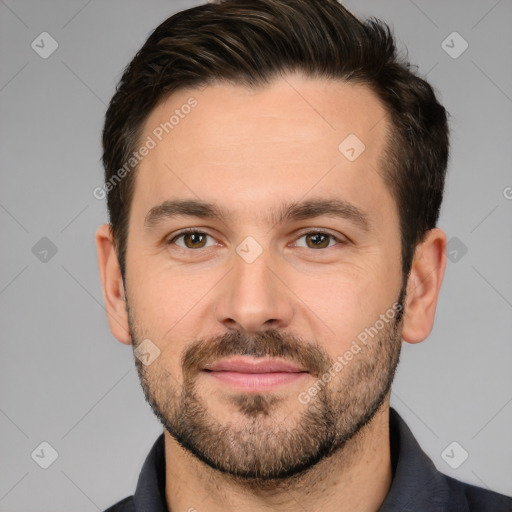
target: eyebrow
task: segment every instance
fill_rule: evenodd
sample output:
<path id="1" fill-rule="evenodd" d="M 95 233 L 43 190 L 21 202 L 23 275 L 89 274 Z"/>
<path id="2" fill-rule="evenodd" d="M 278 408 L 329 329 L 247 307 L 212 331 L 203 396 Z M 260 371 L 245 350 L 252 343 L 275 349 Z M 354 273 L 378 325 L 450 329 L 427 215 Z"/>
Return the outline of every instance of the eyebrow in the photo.
<path id="1" fill-rule="evenodd" d="M 327 216 L 345 219 L 350 221 L 366 232 L 370 232 L 371 226 L 368 216 L 363 210 L 344 200 L 336 199 L 322 199 L 318 198 L 297 202 L 286 203 L 267 215 L 267 222 L 273 226 L 288 221 L 304 220 L 323 216 Z M 148 229 L 152 229 L 164 221 L 178 217 L 196 217 L 206 219 L 216 219 L 226 224 L 234 215 L 216 204 L 193 199 L 184 200 L 167 200 L 149 210 L 145 218 L 144 227 Z"/>

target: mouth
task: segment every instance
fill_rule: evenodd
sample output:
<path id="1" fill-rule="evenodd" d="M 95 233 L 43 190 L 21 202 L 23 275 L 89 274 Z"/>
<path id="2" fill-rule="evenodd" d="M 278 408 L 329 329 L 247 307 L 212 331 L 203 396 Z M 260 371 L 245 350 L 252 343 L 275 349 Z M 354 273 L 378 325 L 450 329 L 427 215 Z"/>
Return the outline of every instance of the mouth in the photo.
<path id="1" fill-rule="evenodd" d="M 206 376 L 229 386 L 248 391 L 251 390 L 268 390 L 276 387 L 295 382 L 309 375 L 308 371 L 301 367 L 285 361 L 274 359 L 266 359 L 264 360 L 246 357 L 238 357 L 223 360 L 207 365 L 203 369 L 203 374 Z"/>

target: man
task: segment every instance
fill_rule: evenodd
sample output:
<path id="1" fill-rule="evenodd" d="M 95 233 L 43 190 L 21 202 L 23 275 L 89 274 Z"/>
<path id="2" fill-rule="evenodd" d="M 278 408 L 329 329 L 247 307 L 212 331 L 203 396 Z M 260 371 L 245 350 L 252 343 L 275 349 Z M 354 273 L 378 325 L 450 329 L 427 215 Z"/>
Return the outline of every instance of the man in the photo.
<path id="1" fill-rule="evenodd" d="M 165 429 L 144 464 L 135 494 L 107 509 L 113 511 L 378 511 L 512 511 L 511 498 L 454 480 L 437 471 L 398 414 L 389 405 L 390 389 L 403 341 L 418 344 L 430 334 L 446 263 L 446 235 L 437 226 L 448 156 L 447 116 L 430 86 L 397 59 L 393 38 L 387 26 L 377 21 L 361 22 L 334 0 L 224 0 L 180 12 L 158 26 L 125 71 L 106 115 L 103 139 L 110 224 L 99 227 L 96 237 L 100 271 L 111 331 L 120 342 L 132 345 L 145 397 Z"/>

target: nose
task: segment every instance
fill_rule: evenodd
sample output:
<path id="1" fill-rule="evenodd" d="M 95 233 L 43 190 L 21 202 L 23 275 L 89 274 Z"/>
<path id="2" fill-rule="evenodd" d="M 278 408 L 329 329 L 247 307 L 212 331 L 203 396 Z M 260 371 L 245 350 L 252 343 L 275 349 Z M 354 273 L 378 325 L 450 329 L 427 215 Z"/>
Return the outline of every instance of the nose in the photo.
<path id="1" fill-rule="evenodd" d="M 216 312 L 217 321 L 222 324 L 225 328 L 241 330 L 253 333 L 270 329 L 284 329 L 290 325 L 293 315 L 293 295 L 286 285 L 283 273 L 265 250 L 256 260 L 249 262 L 245 260 L 236 253 L 233 259 L 233 268 L 219 284 Z"/>

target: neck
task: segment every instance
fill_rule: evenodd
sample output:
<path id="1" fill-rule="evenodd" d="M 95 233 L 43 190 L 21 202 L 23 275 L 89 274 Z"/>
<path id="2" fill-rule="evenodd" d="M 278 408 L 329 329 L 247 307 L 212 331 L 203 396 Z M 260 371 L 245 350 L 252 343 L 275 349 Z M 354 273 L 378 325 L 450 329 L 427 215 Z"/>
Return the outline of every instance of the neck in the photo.
<path id="1" fill-rule="evenodd" d="M 389 398 L 382 405 L 370 423 L 339 450 L 300 475 L 291 478 L 264 482 L 238 479 L 215 470 L 198 459 L 183 448 L 165 431 L 166 481 L 166 496 L 169 512 L 185 510 L 192 511 L 226 512 L 243 510 L 249 512 L 276 510 L 285 511 L 296 511 L 298 507 L 307 511 L 344 512 L 356 510 L 363 512 L 376 512 L 384 500 L 392 481 L 389 434 Z"/>

